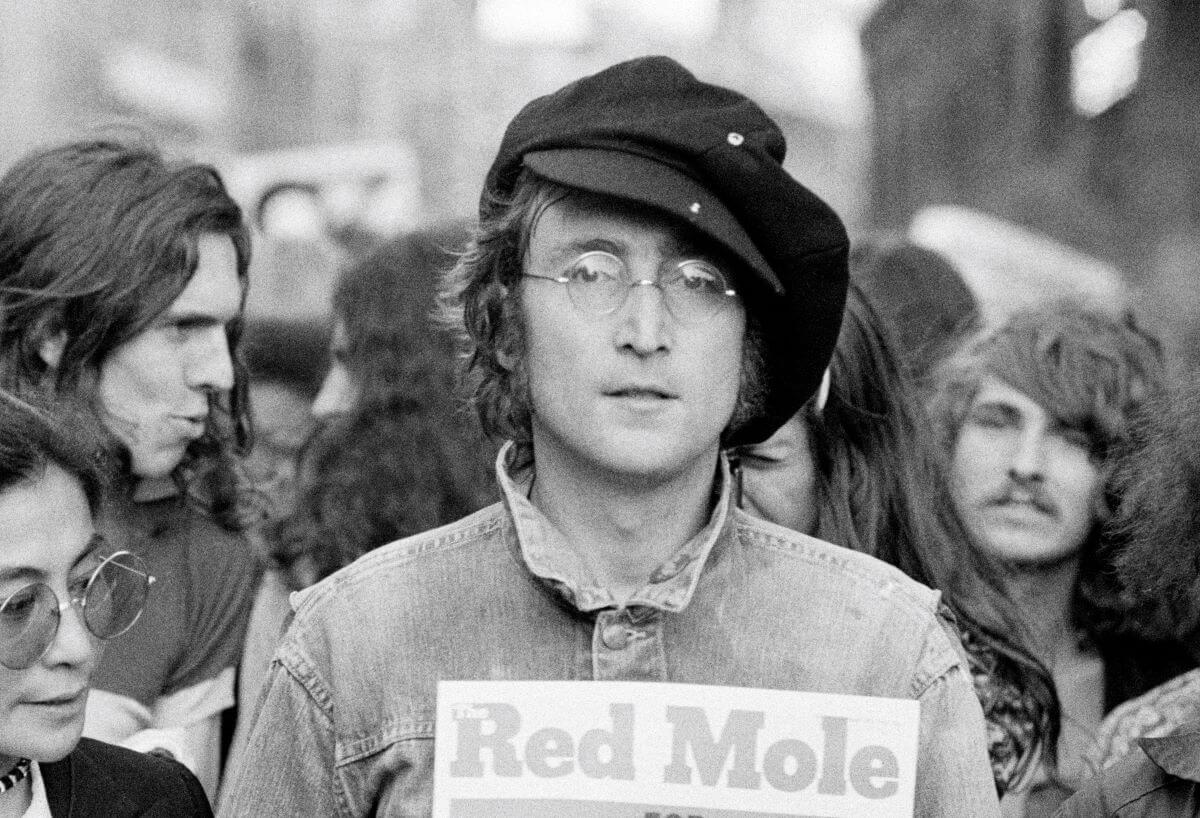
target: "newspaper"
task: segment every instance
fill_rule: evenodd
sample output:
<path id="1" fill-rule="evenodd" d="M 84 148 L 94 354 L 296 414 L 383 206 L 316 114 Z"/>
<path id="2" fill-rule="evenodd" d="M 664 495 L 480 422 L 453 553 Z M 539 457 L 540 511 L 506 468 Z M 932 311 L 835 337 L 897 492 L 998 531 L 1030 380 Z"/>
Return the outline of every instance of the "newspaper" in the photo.
<path id="1" fill-rule="evenodd" d="M 820 818 L 913 816 L 920 703 L 910 700 L 668 683 L 443 681 L 438 688 L 435 758 L 434 818 L 551 818 L 752 818 L 784 815 Z"/>

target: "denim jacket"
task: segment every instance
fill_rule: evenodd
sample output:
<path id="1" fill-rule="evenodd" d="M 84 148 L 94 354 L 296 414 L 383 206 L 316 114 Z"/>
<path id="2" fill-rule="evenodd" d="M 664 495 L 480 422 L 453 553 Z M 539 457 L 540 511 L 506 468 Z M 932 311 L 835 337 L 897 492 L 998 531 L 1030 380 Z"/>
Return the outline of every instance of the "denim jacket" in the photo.
<path id="1" fill-rule="evenodd" d="M 278 649 L 239 768 L 226 781 L 219 815 L 427 816 L 431 809 L 436 684 L 440 680 L 634 680 L 726 685 L 919 699 L 921 705 L 916 815 L 980 818 L 999 814 L 986 751 L 984 721 L 957 639 L 939 612 L 939 595 L 878 560 L 750 517 L 730 503 L 728 469 L 722 460 L 716 503 L 706 527 L 652 573 L 650 581 L 621 607 L 606 590 L 589 581 L 586 568 L 552 524 L 526 499 L 531 474 L 507 475 L 503 451 L 497 465 L 504 500 L 454 524 L 379 548 L 292 599 L 295 615 Z"/>

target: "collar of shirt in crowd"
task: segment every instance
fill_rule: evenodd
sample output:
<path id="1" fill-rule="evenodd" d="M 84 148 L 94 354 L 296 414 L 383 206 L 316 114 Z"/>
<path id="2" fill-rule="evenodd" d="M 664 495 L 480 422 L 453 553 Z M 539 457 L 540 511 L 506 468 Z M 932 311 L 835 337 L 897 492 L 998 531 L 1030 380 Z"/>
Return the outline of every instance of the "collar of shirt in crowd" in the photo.
<path id="1" fill-rule="evenodd" d="M 523 559 L 531 572 L 542 580 L 572 606 L 584 613 L 621 605 L 613 593 L 596 581 L 578 552 L 559 529 L 529 501 L 535 466 L 510 473 L 507 464 L 512 445 L 510 441 L 498 454 L 496 469 L 499 484 L 515 525 Z M 713 547 L 732 523 L 730 509 L 732 483 L 727 459 L 722 452 L 720 456 L 714 505 L 707 522 L 701 530 L 677 549 L 650 574 L 649 581 L 624 602 L 624 607 L 648 606 L 658 610 L 678 612 L 688 605 Z"/>

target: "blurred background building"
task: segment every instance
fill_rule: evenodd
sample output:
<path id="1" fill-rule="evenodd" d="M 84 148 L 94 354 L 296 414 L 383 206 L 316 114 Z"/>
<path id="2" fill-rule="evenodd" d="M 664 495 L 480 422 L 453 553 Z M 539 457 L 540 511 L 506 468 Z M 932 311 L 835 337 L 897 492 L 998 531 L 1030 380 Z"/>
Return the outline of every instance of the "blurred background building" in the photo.
<path id="1" fill-rule="evenodd" d="M 334 273 L 347 255 L 398 229 L 473 214 L 482 178 L 507 121 L 528 99 L 620 59 L 646 53 L 670 53 L 706 80 L 737 87 L 763 104 L 789 136 L 789 170 L 835 205 L 856 235 L 875 227 L 903 227 L 928 206 L 955 205 L 1015 224 L 1076 249 L 1121 276 L 1171 343 L 1190 350 L 1200 313 L 1200 4 L 1192 0 L 189 0 L 40 0 L 35 4 L 0 0 L 0 167 L 31 147 L 107 128 L 136 128 L 175 152 L 216 162 L 259 228 L 251 313 L 262 320 L 319 321 Z"/>

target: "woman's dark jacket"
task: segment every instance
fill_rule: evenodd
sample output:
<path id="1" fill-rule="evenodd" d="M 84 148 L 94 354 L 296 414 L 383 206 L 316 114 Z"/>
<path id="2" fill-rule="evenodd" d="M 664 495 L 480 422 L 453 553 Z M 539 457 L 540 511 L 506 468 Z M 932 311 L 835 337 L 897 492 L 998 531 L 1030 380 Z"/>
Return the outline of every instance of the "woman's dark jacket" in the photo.
<path id="1" fill-rule="evenodd" d="M 137 815 L 152 818 L 191 818 L 195 816 L 212 817 L 212 811 L 201 784 L 187 768 L 173 760 L 142 753 L 84 738 L 67 757 L 58 762 L 39 764 L 53 818 L 132 818 Z"/>

